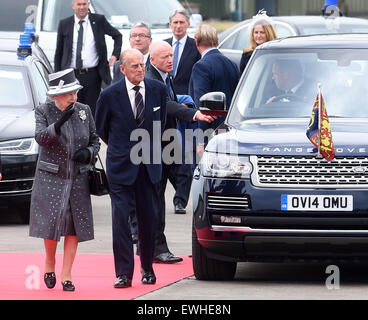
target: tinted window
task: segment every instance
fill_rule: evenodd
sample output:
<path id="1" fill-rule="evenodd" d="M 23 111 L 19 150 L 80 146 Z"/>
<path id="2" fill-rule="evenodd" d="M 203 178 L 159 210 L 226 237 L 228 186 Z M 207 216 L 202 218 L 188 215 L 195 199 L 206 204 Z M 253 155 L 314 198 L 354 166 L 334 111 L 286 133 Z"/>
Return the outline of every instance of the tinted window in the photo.
<path id="1" fill-rule="evenodd" d="M 228 49 L 241 50 L 245 48 L 249 47 L 249 39 L 248 26 L 245 26 L 235 32 L 226 39 L 219 47 L 222 49 Z"/>
<path id="2" fill-rule="evenodd" d="M 183 8 L 177 0 L 134 0 L 130 1 L 112 0 L 107 1 L 105 0 L 90 0 L 97 13 L 104 14 L 111 24 L 118 28 L 130 28 L 134 23 L 142 20 L 149 24 L 152 28 L 163 27 L 168 27 L 169 19 L 170 14 L 176 9 L 181 9 Z"/>
<path id="3" fill-rule="evenodd" d="M 24 68 L 16 67 L 12 67 L 0 65 L 0 107 L 5 106 L 12 106 L 17 107 L 29 105 L 31 104 L 29 84 Z"/>
<path id="4" fill-rule="evenodd" d="M 355 117 L 368 118 L 368 93 L 366 89 L 366 83 L 368 83 L 368 50 L 364 49 L 287 49 L 274 51 L 270 50 L 256 50 L 254 58 L 239 86 L 229 118 L 229 123 L 236 125 L 247 119 L 260 118 L 272 118 L 309 117 L 318 92 L 318 83 L 322 84 L 322 91 L 329 117 Z"/>
<path id="5" fill-rule="evenodd" d="M 134 23 L 142 20 L 149 24 L 152 28 L 157 28 L 168 27 L 169 17 L 174 9 L 181 9 L 183 8 L 177 0 L 135 0 L 131 1 L 123 0 L 90 0 L 91 5 L 96 13 L 105 15 L 106 19 L 114 26 L 117 28 L 130 28 Z M 56 31 L 60 20 L 74 14 L 71 4 L 71 0 L 45 0 L 44 3 L 42 22 L 42 31 Z"/>
<path id="6" fill-rule="evenodd" d="M 38 0 L 0 0 L 0 31 L 24 31 L 24 22 L 35 22 L 36 15 L 37 11 L 37 6 Z"/>

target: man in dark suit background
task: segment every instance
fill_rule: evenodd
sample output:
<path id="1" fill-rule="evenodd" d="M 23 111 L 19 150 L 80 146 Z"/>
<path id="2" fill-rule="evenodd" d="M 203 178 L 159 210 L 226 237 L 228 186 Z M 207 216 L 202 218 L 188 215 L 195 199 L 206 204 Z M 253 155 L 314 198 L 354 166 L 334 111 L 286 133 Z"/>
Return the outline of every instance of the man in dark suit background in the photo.
<path id="1" fill-rule="evenodd" d="M 189 122 L 197 120 L 212 122 L 214 118 L 204 115 L 195 109 L 182 105 L 177 102 L 176 91 L 169 74 L 173 68 L 173 51 L 170 45 L 164 41 L 157 41 L 152 44 L 150 51 L 150 67 L 146 74 L 147 78 L 159 80 L 167 85 L 168 98 L 167 107 L 167 120 L 164 132 L 169 133 L 165 130 L 172 129 L 176 135 L 176 123 L 177 119 Z M 175 141 L 163 141 L 162 146 L 164 150 L 163 155 L 163 171 L 162 178 L 159 185 L 159 195 L 160 199 L 159 206 L 159 219 L 158 228 L 156 234 L 154 257 L 154 262 L 161 263 L 173 263 L 182 261 L 182 258 L 173 255 L 169 250 L 164 232 L 165 224 L 165 192 L 168 179 L 175 186 L 176 181 L 175 178 L 177 163 L 169 163 L 172 159 L 168 159 L 164 156 L 172 157 L 165 153 L 165 147 L 169 147 L 169 145 L 173 145 L 175 150 L 182 152 L 180 145 L 176 145 Z M 179 156 L 179 163 L 183 160 Z M 173 159 L 177 158 L 173 154 Z"/>
<path id="2" fill-rule="evenodd" d="M 209 92 L 220 91 L 224 92 L 226 96 L 226 107 L 229 108 L 232 98 L 240 77 L 240 73 L 236 64 L 226 57 L 217 49 L 218 41 L 217 31 L 214 27 L 206 23 L 202 23 L 195 32 L 195 40 L 197 48 L 201 55 L 201 59 L 193 66 L 189 87 L 189 93 L 198 108 L 199 106 L 199 100 L 201 96 Z M 224 121 L 225 117 L 218 117 L 212 124 L 199 123 L 199 127 L 204 131 L 210 128 L 215 129 Z M 204 148 L 204 144 L 199 145 L 199 142 L 196 148 L 200 156 L 203 152 Z"/>
<path id="3" fill-rule="evenodd" d="M 141 21 L 134 24 L 130 31 L 129 40 L 131 48 L 134 48 L 140 51 L 144 56 L 144 61 L 146 68 L 149 63 L 149 48 L 152 42 L 151 30 L 145 22 Z M 120 68 L 120 62 L 118 61 L 114 63 L 113 72 L 113 78 L 112 83 L 116 82 L 123 77 Z"/>
<path id="4" fill-rule="evenodd" d="M 154 249 L 155 233 L 157 228 L 158 206 L 158 199 L 157 186 L 161 179 L 162 174 L 161 153 L 161 135 L 166 122 L 166 107 L 167 97 L 166 86 L 155 80 L 144 79 L 145 69 L 142 53 L 135 49 L 127 49 L 121 55 L 120 59 L 122 71 L 125 77 L 103 90 L 97 102 L 96 117 L 96 132 L 107 145 L 106 173 L 109 183 L 112 208 L 113 250 L 117 280 L 114 285 L 117 288 L 131 287 L 134 268 L 134 255 L 132 238 L 128 221 L 132 201 L 134 201 L 138 225 L 138 236 L 140 244 L 140 253 L 142 273 L 142 284 L 155 284 L 156 278 L 152 266 Z M 135 159 L 133 151 L 138 147 L 140 142 L 142 144 L 141 151 L 143 163 Z M 142 140 L 136 143 L 131 135 L 137 135 L 142 134 Z M 143 133 L 148 133 L 147 138 Z M 148 154 L 145 150 L 149 150 Z"/>
<path id="5" fill-rule="evenodd" d="M 187 30 L 190 26 L 190 18 L 188 14 L 185 10 L 175 10 L 170 17 L 170 27 L 174 36 L 165 40 L 172 46 L 174 54 L 173 69 L 173 81 L 175 88 L 177 94 L 188 95 L 188 88 L 193 66 L 201 57 L 196 47 L 194 39 L 188 36 Z M 185 214 L 190 192 L 194 168 L 194 164 L 183 163 L 183 164 L 177 166 L 175 175 L 176 183 L 175 194 L 173 200 L 175 210 L 174 212 L 178 214 Z M 178 121 L 177 128 L 181 133 L 183 135 L 186 129 L 192 129 L 198 127 L 191 124 Z M 185 142 L 183 138 L 182 143 L 184 151 L 185 149 Z M 183 154 L 183 160 L 185 157 L 189 157 Z"/>
<path id="6" fill-rule="evenodd" d="M 54 60 L 55 66 L 55 72 L 69 68 L 74 68 L 76 77 L 84 88 L 78 92 L 78 101 L 89 105 L 93 114 L 95 114 L 96 102 L 100 93 L 102 82 L 103 81 L 105 85 L 109 85 L 111 81 L 110 66 L 114 66 L 113 65 L 120 55 L 122 43 L 122 36 L 120 32 L 111 26 L 103 15 L 89 13 L 88 9 L 90 4 L 89 0 L 74 0 L 71 5 L 76 15 L 61 20 L 58 27 L 56 48 Z M 105 35 L 111 36 L 114 41 L 114 46 L 111 58 L 107 62 L 107 51 L 105 39 Z"/>

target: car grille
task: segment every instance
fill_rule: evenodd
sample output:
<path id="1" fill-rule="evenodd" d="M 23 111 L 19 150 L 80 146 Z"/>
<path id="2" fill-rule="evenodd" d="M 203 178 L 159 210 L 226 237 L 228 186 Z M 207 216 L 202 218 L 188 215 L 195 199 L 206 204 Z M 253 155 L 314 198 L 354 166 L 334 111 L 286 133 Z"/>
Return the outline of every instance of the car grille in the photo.
<path id="1" fill-rule="evenodd" d="M 337 157 L 328 163 L 325 159 L 317 159 L 314 157 L 276 156 L 252 156 L 251 161 L 255 169 L 252 178 L 253 185 L 264 187 L 308 187 L 317 185 L 326 188 L 339 188 L 368 187 L 368 159 L 365 157 Z"/>
<path id="2" fill-rule="evenodd" d="M 7 193 L 24 192 L 32 190 L 33 183 L 36 165 L 36 161 L 31 163 L 11 164 L 7 164 L 3 165 L 2 170 L 2 179 L 0 182 L 0 193 Z"/>
<path id="3" fill-rule="evenodd" d="M 235 210 L 250 209 L 250 201 L 248 195 L 239 196 L 239 195 L 235 196 L 231 195 L 208 194 L 207 197 L 207 205 L 208 209 L 217 210 Z"/>

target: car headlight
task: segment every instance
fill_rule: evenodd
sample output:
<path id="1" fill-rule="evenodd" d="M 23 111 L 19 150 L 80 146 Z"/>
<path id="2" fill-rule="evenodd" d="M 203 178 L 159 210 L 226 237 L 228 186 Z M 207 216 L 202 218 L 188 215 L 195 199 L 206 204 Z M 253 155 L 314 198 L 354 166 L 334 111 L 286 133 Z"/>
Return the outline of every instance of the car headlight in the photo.
<path id="1" fill-rule="evenodd" d="M 24 138 L 26 139 L 22 139 L 12 140 L 0 142 L 0 153 L 5 155 L 8 154 L 14 155 L 17 154 L 28 154 L 26 155 L 33 154 L 37 154 L 38 152 L 38 145 L 35 140 L 34 138 Z"/>
<path id="2" fill-rule="evenodd" d="M 215 153 L 209 152 L 205 152 L 201 161 L 201 171 L 203 176 L 210 177 L 218 177 L 241 178 L 250 178 L 251 173 L 253 168 L 248 156 L 231 155 L 225 154 Z"/>

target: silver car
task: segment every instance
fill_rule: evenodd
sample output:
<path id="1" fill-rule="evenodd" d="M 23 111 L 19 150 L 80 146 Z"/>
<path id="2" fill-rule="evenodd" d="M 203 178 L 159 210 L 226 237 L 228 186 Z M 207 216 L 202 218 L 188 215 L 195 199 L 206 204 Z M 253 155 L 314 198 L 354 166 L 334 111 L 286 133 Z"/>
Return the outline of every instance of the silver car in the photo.
<path id="1" fill-rule="evenodd" d="M 270 18 L 277 34 L 278 38 L 282 38 L 290 36 L 321 34 L 344 33 L 368 33 L 368 20 L 359 18 L 340 17 L 330 18 L 322 16 L 276 16 Z M 253 21 L 252 18 L 239 23 L 223 32 L 219 36 L 220 43 L 218 47 L 222 53 L 235 62 L 239 66 L 243 48 L 249 48 L 249 43 L 250 27 Z"/>

